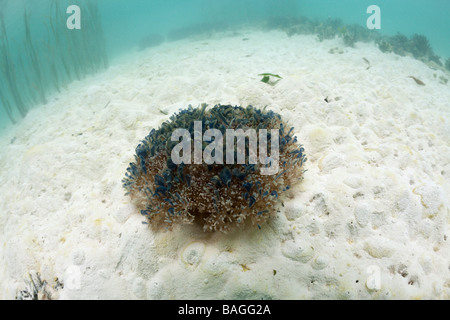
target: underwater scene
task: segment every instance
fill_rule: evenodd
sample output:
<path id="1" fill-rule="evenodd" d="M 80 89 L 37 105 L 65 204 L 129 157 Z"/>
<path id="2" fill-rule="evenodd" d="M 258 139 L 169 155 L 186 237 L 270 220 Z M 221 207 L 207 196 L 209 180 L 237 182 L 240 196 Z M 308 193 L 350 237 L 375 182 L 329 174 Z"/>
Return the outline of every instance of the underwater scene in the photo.
<path id="1" fill-rule="evenodd" d="M 441 0 L 0 0 L 0 299 L 7 300 L 309 300 L 450 299 L 450 9 L 450 1 Z M 177 314 L 201 314 L 209 309 L 190 309 L 187 304 Z M 234 310 L 235 314 L 257 313 L 251 308 Z M 268 305 L 258 311 L 271 314 Z"/>

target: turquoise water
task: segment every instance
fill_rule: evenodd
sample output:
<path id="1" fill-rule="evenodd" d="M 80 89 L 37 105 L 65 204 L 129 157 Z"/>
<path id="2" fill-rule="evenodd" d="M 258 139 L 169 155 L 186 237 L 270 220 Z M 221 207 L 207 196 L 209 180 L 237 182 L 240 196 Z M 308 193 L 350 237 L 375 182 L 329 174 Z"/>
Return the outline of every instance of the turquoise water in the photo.
<path id="1" fill-rule="evenodd" d="M 86 75 L 102 71 L 114 63 L 115 59 L 135 50 L 157 45 L 163 41 L 173 41 L 214 32 L 250 27 L 263 30 L 278 29 L 288 32 L 301 21 L 313 21 L 316 27 L 326 20 L 331 27 L 333 19 L 342 19 L 331 37 L 342 36 L 343 25 L 357 25 L 366 29 L 366 22 L 370 15 L 366 11 L 371 4 L 380 7 L 381 29 L 372 32 L 388 37 L 401 33 L 410 39 L 415 34 L 424 35 L 429 42 L 431 53 L 421 54 L 406 50 L 403 54 L 412 54 L 420 59 L 431 59 L 432 55 L 443 67 L 450 56 L 450 1 L 444 0 L 251 0 L 91 0 L 36 0 L 30 1 L 0 0 L 0 8 L 2 25 L 0 44 L 0 130 L 10 127 L 15 123 L 19 123 L 29 110 L 47 102 L 52 93 L 65 90 L 68 84 L 75 80 L 83 80 Z M 67 30 L 66 21 L 71 15 L 66 12 L 67 6 L 77 4 L 81 12 L 81 30 Z M 355 40 L 360 41 L 372 34 L 366 33 Z M 367 41 L 383 41 L 377 38 L 367 38 Z M 299 28 L 296 32 L 312 32 Z M 304 20 L 288 20 L 294 17 Z M 396 50 L 388 46 L 388 51 Z M 331 35 L 321 34 L 326 38 Z"/>

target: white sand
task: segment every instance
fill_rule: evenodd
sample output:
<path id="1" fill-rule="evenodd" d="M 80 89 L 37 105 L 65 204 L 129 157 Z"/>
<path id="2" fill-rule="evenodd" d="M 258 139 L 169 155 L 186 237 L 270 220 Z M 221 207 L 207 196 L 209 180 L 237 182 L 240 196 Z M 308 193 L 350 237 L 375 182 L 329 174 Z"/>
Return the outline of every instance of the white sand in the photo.
<path id="1" fill-rule="evenodd" d="M 71 85 L 67 92 L 55 96 L 49 104 L 31 111 L 25 120 L 0 140 L 0 298 L 13 299 L 18 289 L 24 289 L 24 275 L 34 269 L 52 285 L 56 276 L 66 285 L 59 293 L 60 299 L 258 298 L 292 299 L 319 298 L 401 299 L 418 298 L 449 299 L 450 295 L 450 181 L 450 86 L 441 83 L 440 76 L 450 77 L 411 58 L 382 53 L 372 45 L 359 43 L 353 48 L 344 48 L 340 39 L 316 43 L 315 36 L 296 36 L 289 38 L 283 33 L 243 32 L 239 35 L 198 41 L 173 42 L 128 56 L 104 73 Z M 291 121 L 307 155 L 305 180 L 295 188 L 277 215 L 260 230 L 256 228 L 227 234 L 207 234 L 193 226 L 178 227 L 172 232 L 154 233 L 141 223 L 143 219 L 124 194 L 121 180 L 140 140 L 175 112 L 189 104 L 196 106 L 203 102 L 269 107 Z M 274 88 L 259 81 L 261 72 L 279 73 L 283 78 Z M 420 78 L 427 86 L 418 86 L 409 75 Z M 343 54 L 327 53 L 333 47 L 343 48 Z M 364 56 L 372 66 L 368 71 Z"/>

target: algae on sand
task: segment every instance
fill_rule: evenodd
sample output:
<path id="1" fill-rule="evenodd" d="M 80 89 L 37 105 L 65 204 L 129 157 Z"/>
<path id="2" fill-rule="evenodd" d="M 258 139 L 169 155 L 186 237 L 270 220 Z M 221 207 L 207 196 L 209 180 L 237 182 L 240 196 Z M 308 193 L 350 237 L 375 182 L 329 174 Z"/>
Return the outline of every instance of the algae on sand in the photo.
<path id="1" fill-rule="evenodd" d="M 263 74 L 259 74 L 259 76 L 263 76 L 263 77 L 260 81 L 268 84 L 273 86 L 274 85 L 278 83 L 281 79 L 283 79 L 282 77 L 276 74 L 268 73 L 261 73 Z M 271 77 L 277 78 L 277 80 L 271 80 L 270 76 Z"/>

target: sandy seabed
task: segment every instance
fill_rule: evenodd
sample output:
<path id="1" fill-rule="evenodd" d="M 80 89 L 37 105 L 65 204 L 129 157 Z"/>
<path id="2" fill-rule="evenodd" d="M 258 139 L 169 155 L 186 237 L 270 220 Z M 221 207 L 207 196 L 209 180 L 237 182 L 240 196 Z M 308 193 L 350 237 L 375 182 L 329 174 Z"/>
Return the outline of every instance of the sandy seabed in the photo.
<path id="1" fill-rule="evenodd" d="M 317 42 L 314 36 L 287 36 L 280 32 L 244 31 L 201 40 L 171 42 L 126 56 L 105 72 L 71 84 L 65 92 L 53 96 L 52 101 L 31 111 L 23 121 L 0 138 L 0 298 L 12 300 L 25 285 L 24 276 L 33 269 L 53 286 L 57 279 L 65 285 L 56 294 L 61 299 L 353 299 L 450 299 L 450 293 L 450 89 L 441 78 L 450 76 L 409 57 L 381 53 L 373 44 L 357 43 L 354 49 L 345 47 L 340 39 Z M 293 188 L 276 215 L 259 230 L 255 227 L 228 233 L 205 233 L 196 226 L 178 226 L 171 232 L 153 232 L 142 224 L 143 218 L 124 195 L 121 180 L 140 140 L 181 108 L 202 103 L 265 106 L 289 120 L 308 157 L 303 181 Z M 279 74 L 284 78 L 273 87 L 259 81 L 263 72 Z M 427 85 L 419 86 L 409 75 L 421 80 Z"/>

